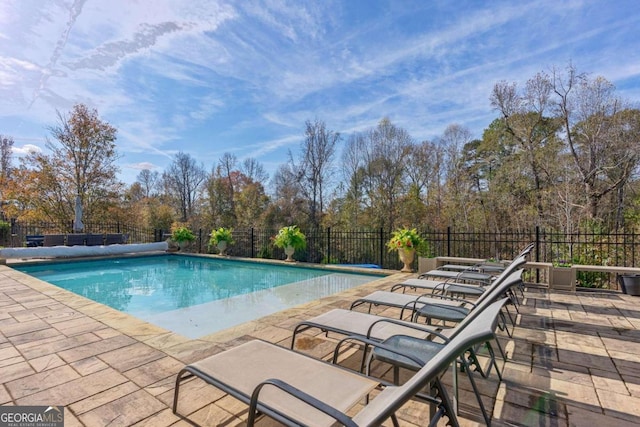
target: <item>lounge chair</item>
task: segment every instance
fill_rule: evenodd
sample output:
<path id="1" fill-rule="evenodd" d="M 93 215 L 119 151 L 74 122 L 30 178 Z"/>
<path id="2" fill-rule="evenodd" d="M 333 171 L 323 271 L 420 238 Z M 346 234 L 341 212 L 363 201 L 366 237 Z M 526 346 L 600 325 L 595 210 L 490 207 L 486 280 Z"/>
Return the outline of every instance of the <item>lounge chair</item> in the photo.
<path id="1" fill-rule="evenodd" d="M 491 339 L 494 335 L 492 315 L 494 310 L 486 310 L 446 344 L 406 382 L 400 386 L 388 386 L 369 401 L 371 390 L 384 383 L 345 369 L 263 341 L 254 340 L 187 366 L 177 374 L 174 396 L 173 412 L 178 415 L 179 390 L 183 381 L 194 376 L 249 405 L 247 425 L 251 427 L 255 424 L 257 415 L 263 414 L 289 426 L 311 425 L 316 426 L 329 426 L 339 423 L 349 427 L 364 426 L 379 426 L 390 417 L 397 426 L 395 414 L 406 402 L 422 394 L 426 387 L 430 388 L 432 396 L 429 400 L 438 407 L 428 425 L 435 426 L 443 416 L 449 417 L 449 425 L 459 425 L 445 388 L 441 384 L 440 377 L 456 359 L 471 347 Z M 367 397 L 368 404 L 353 415 L 347 415 L 347 411 Z"/>
<path id="2" fill-rule="evenodd" d="M 399 319 L 342 309 L 334 309 L 325 313 L 300 322 L 295 326 L 292 337 L 291 348 L 295 348 L 295 341 L 299 333 L 311 329 L 318 329 L 326 333 L 334 333 L 345 336 L 357 336 L 379 341 L 383 341 L 395 335 L 404 335 L 422 339 L 428 338 L 434 331 L 438 332 L 443 329 L 432 326 L 420 324 Z M 487 306 L 503 296 L 508 289 L 518 284 L 521 280 L 522 270 L 511 271 L 507 277 L 478 303 L 455 329 L 460 327 L 472 319 Z"/>
<path id="3" fill-rule="evenodd" d="M 472 365 L 485 379 L 490 373 L 491 369 L 495 368 L 498 378 L 502 381 L 502 376 L 499 369 L 491 341 L 497 342 L 502 358 L 506 358 L 495 335 L 502 309 L 509 298 L 503 298 L 486 305 L 473 316 L 468 316 L 458 327 L 447 330 L 450 334 L 434 333 L 434 340 L 425 340 L 405 335 L 397 335 L 381 342 L 355 337 L 349 337 L 340 341 L 336 347 L 335 354 L 339 353 L 341 346 L 345 343 L 361 342 L 364 346 L 363 354 L 367 354 L 367 347 L 373 347 L 369 355 L 365 371 L 366 375 L 370 375 L 370 365 L 372 360 L 377 360 L 393 365 L 394 371 L 394 384 L 398 384 L 400 368 L 418 371 L 459 335 L 464 333 L 467 328 L 477 329 L 484 328 L 487 339 L 467 348 L 463 353 L 469 353 L 469 355 L 462 355 L 456 362 L 453 369 L 454 407 L 457 411 L 458 390 L 457 385 L 457 363 L 461 363 L 461 370 L 466 372 L 472 387 L 485 422 L 489 426 L 491 422 L 483 403 L 480 393 L 472 373 Z M 475 347 L 480 344 L 486 345 L 489 355 L 490 364 L 487 371 L 480 369 L 476 355 Z M 436 341 L 439 337 L 440 343 Z"/>
<path id="4" fill-rule="evenodd" d="M 294 349 L 297 335 L 302 332 L 311 329 L 318 329 L 326 333 L 330 332 L 345 336 L 360 336 L 381 341 L 398 334 L 402 334 L 414 336 L 420 339 L 425 339 L 429 338 L 434 330 L 431 326 L 418 324 L 413 322 L 406 321 L 354 311 L 342 309 L 334 309 L 327 312 L 309 319 L 299 322 L 294 329 L 291 344 L 291 349 Z"/>
<path id="5" fill-rule="evenodd" d="M 458 311 L 466 305 L 472 304 L 467 300 L 435 294 L 428 294 L 418 295 L 394 292 L 386 291 L 377 291 L 357 299 L 350 305 L 350 311 L 358 307 L 368 305 L 368 313 L 371 313 L 372 306 L 382 306 L 393 307 L 401 309 L 399 319 L 405 319 L 405 310 L 411 312 L 411 319 L 416 309 L 426 304 L 440 305 L 447 309 L 451 309 L 454 311 Z"/>
<path id="6" fill-rule="evenodd" d="M 65 235 L 63 234 L 45 234 L 43 238 L 43 246 L 47 247 L 58 246 L 64 246 L 65 244 Z"/>
<path id="7" fill-rule="evenodd" d="M 450 278 L 446 280 L 433 280 L 421 278 L 415 279 L 408 279 L 400 283 L 394 285 L 391 289 L 392 292 L 401 289 L 404 293 L 408 289 L 416 291 L 430 291 L 433 293 L 438 293 L 450 295 L 460 295 L 464 297 L 471 296 L 479 296 L 483 294 L 488 284 L 487 282 L 480 282 L 480 284 L 460 283 L 455 281 Z M 530 243 L 514 258 L 526 257 L 531 251 L 536 244 Z M 426 277 L 423 272 L 419 277 Z M 434 272 L 440 270 L 431 270 Z"/>
<path id="8" fill-rule="evenodd" d="M 85 244 L 88 246 L 100 246 L 104 244 L 104 235 L 102 234 L 88 234 L 86 235 Z"/>
<path id="9" fill-rule="evenodd" d="M 107 233 L 105 239 L 105 245 L 120 244 L 124 243 L 124 238 L 123 234 L 119 233 Z"/>
<path id="10" fill-rule="evenodd" d="M 520 280 L 522 269 L 511 272 L 497 287 L 477 304 L 455 328 L 444 329 L 377 315 L 342 309 L 335 309 L 310 319 L 299 322 L 294 329 L 290 348 L 295 349 L 295 341 L 299 333 L 311 329 L 318 329 L 326 333 L 330 332 L 349 337 L 378 342 L 387 342 L 397 336 L 411 337 L 418 341 L 427 341 L 435 335 L 445 337 L 454 334 L 482 313 L 482 311 L 497 300 L 502 298 L 503 294 L 511 287 L 515 286 Z"/>
<path id="11" fill-rule="evenodd" d="M 441 270 L 459 271 L 457 272 L 468 271 L 474 271 L 482 273 L 494 274 L 498 274 L 502 272 L 506 268 L 507 264 L 501 262 L 491 261 L 485 261 L 473 265 L 451 264 L 446 264 L 437 268 Z"/>
<path id="12" fill-rule="evenodd" d="M 519 269 L 510 273 L 503 281 L 487 290 L 475 302 L 466 301 L 467 306 L 454 308 L 450 307 L 438 302 L 431 304 L 423 304 L 415 308 L 412 320 L 416 322 L 422 317 L 425 317 L 428 323 L 433 319 L 445 321 L 459 322 L 465 319 L 471 311 L 475 310 L 482 304 L 485 299 L 494 300 L 497 298 L 508 297 L 517 311 L 519 302 L 513 289 L 522 285 L 522 277 L 523 270 Z M 512 325 L 515 327 L 515 319 L 505 306 L 505 309 L 511 320 Z M 508 330 L 505 323 L 505 328 L 508 334 L 511 335 Z M 523 259 L 522 264 L 525 264 Z"/>
<path id="13" fill-rule="evenodd" d="M 26 247 L 34 247 L 43 246 L 44 242 L 44 235 L 26 235 L 25 239 L 25 243 Z"/>
<path id="14" fill-rule="evenodd" d="M 85 245 L 86 234 L 82 233 L 83 234 L 67 234 L 66 239 L 66 245 L 68 246 Z"/>
<path id="15" fill-rule="evenodd" d="M 523 265 L 526 261 L 525 255 L 521 255 L 508 266 L 494 281 L 490 286 L 482 288 L 474 287 L 468 288 L 481 290 L 479 297 L 475 302 L 438 294 L 426 294 L 418 296 L 403 293 L 379 291 L 357 299 L 351 304 L 351 310 L 358 306 L 368 304 L 370 313 L 372 305 L 401 308 L 400 318 L 404 318 L 406 309 L 412 313 L 411 321 L 416 321 L 419 316 L 426 317 L 428 323 L 433 319 L 458 322 L 464 319 L 475 305 L 481 303 L 483 299 L 490 295 L 493 290 L 499 287 L 503 280 L 508 279 L 513 281 L 516 286 L 519 281 L 509 277 L 513 270 Z"/>
<path id="16" fill-rule="evenodd" d="M 454 280 L 460 282 L 469 282 L 482 284 L 486 285 L 490 284 L 494 277 L 492 274 L 480 273 L 481 272 L 467 270 L 463 271 L 455 271 L 438 269 L 419 274 L 419 278 L 438 278 Z"/>
<path id="17" fill-rule="evenodd" d="M 443 281 L 411 278 L 403 281 L 392 286 L 391 293 L 401 288 L 404 293 L 407 289 L 415 291 L 429 291 L 434 294 L 442 294 L 468 296 L 480 296 L 485 290 L 485 285 L 475 285 L 450 281 Z"/>

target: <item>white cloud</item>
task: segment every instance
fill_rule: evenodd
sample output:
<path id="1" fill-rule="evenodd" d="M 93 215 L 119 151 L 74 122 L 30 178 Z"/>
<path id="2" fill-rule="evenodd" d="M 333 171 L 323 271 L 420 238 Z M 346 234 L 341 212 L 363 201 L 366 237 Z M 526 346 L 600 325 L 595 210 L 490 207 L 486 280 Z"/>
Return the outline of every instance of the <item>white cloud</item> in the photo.
<path id="1" fill-rule="evenodd" d="M 137 170 L 149 170 L 154 171 L 152 170 L 160 169 L 160 166 L 154 164 L 149 162 L 139 162 L 141 163 L 126 164 L 125 167 Z"/>
<path id="2" fill-rule="evenodd" d="M 32 153 L 41 153 L 43 150 L 38 146 L 31 144 L 26 144 L 22 146 L 15 146 L 15 144 L 12 148 L 12 152 L 17 155 L 21 156 L 22 155 L 26 155 Z"/>

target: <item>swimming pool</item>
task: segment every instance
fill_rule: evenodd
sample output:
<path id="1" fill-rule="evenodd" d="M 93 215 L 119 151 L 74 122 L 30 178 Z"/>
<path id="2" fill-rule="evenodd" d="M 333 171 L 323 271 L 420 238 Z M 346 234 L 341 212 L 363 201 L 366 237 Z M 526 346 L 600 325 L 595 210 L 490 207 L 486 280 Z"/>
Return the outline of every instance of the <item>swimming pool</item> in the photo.
<path id="1" fill-rule="evenodd" d="M 373 274 L 357 274 L 333 270 L 178 255 L 153 256 L 37 264 L 33 265 L 14 266 L 15 269 L 90 299 L 190 338 L 196 338 L 307 302 L 366 283 L 382 276 Z"/>

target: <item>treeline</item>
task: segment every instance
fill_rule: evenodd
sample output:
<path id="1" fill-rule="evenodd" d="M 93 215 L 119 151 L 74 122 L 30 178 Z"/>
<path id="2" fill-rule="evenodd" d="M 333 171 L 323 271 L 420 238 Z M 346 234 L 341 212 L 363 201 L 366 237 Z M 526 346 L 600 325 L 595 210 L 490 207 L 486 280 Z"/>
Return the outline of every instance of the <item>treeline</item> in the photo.
<path id="1" fill-rule="evenodd" d="M 384 118 L 373 128 L 346 136 L 332 130 L 320 119 L 306 121 L 298 155 L 290 153 L 271 178 L 257 158 L 240 160 L 228 152 L 214 165 L 204 165 L 188 153 L 179 152 L 165 171 L 142 170 L 134 184 L 127 186 L 117 180 L 116 128 L 100 119 L 97 112 L 80 103 L 66 115 L 58 113 L 58 124 L 49 128 L 52 138 L 46 142 L 49 153 L 29 153 L 15 166 L 11 152 L 13 139 L 0 136 L 0 185 L 4 216 L 24 220 L 67 221 L 73 218 L 76 195 L 81 199 L 86 222 L 114 221 L 133 222 L 145 227 L 167 229 L 178 223 L 206 231 L 219 226 L 274 228 L 295 223 L 304 229 L 327 227 L 343 229 L 378 228 L 389 230 L 402 226 L 439 229 L 449 226 L 459 230 L 528 230 L 535 226 L 570 232 L 585 224 L 607 231 L 638 227 L 640 210 L 638 173 L 640 158 L 640 111 L 617 94 L 614 86 L 603 77 L 589 77 L 570 66 L 564 71 L 539 72 L 521 87 L 511 82 L 497 82 L 488 98 L 497 115 L 477 140 L 463 125 L 451 124 L 440 137 L 427 141 L 415 141 L 407 131 Z"/>

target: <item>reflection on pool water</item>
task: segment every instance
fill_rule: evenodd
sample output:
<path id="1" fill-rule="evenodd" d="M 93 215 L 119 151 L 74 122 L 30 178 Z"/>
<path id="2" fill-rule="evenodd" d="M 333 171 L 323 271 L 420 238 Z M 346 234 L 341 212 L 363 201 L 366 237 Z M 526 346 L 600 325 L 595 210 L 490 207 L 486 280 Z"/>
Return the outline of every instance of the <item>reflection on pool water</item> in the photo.
<path id="1" fill-rule="evenodd" d="M 14 267 L 18 270 L 70 291 L 188 337 L 195 338 L 208 334 L 375 280 L 379 275 L 355 274 L 329 270 L 188 256 L 166 255 L 158 256 L 42 264 Z"/>

